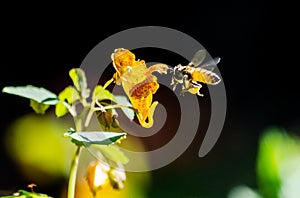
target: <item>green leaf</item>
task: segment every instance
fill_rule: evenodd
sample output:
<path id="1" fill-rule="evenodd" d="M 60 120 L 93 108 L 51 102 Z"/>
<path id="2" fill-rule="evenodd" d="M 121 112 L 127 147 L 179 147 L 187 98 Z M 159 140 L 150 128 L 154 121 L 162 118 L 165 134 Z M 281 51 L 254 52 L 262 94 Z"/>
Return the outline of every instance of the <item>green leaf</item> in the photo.
<path id="1" fill-rule="evenodd" d="M 65 106 L 69 104 L 71 104 L 70 105 L 76 101 L 78 101 L 80 98 L 78 91 L 71 86 L 70 86 L 68 87 L 67 87 L 58 95 L 59 101 L 56 105 L 55 112 L 56 116 L 59 117 L 64 116 L 67 112 L 68 114 L 68 108 Z"/>
<path id="2" fill-rule="evenodd" d="M 279 197 L 279 193 L 283 197 L 291 197 L 287 194 L 293 193 L 298 195 L 300 179 L 299 175 L 300 175 L 299 169 L 300 165 L 300 141 L 298 136 L 290 134 L 285 130 L 280 128 L 270 127 L 262 133 L 262 136 L 260 137 L 257 162 L 258 186 L 264 197 L 270 197 L 274 198 Z M 283 188 L 290 189 L 287 191 L 282 191 Z"/>
<path id="3" fill-rule="evenodd" d="M 106 145 L 113 144 L 113 143 L 121 140 L 121 139 L 126 137 L 126 133 L 108 132 L 102 132 L 104 131 L 98 132 L 77 132 L 69 131 L 64 134 L 67 137 L 71 137 L 73 142 L 78 145 L 81 146 L 83 145 L 88 146 L 92 144 Z"/>
<path id="4" fill-rule="evenodd" d="M 65 115 L 67 112 L 68 114 L 68 110 L 64 104 L 64 103 L 63 101 L 60 101 L 56 104 L 55 109 L 55 113 L 57 117 L 61 117 Z"/>
<path id="5" fill-rule="evenodd" d="M 95 149 L 100 151 L 105 157 L 115 162 L 119 162 L 123 164 L 129 163 L 128 162 L 129 160 L 119 148 L 118 146 L 114 145 L 92 145 L 91 147 Z"/>
<path id="6" fill-rule="evenodd" d="M 257 165 L 258 183 L 260 190 L 261 190 L 263 195 L 267 197 L 274 197 L 274 198 L 278 197 L 278 193 L 280 189 L 280 185 L 281 185 L 279 174 L 277 156 L 275 155 L 278 155 L 277 151 L 279 151 L 278 147 L 282 139 L 281 136 L 281 132 L 272 129 L 271 132 L 269 130 L 267 133 L 263 133 L 263 135 L 260 139 L 257 160 Z M 272 186 L 272 188 L 269 187 Z"/>
<path id="7" fill-rule="evenodd" d="M 25 195 L 26 197 L 27 198 L 43 198 L 47 197 L 50 198 L 48 195 L 39 193 L 29 192 L 24 190 L 20 190 L 18 191 L 20 196 Z"/>
<path id="8" fill-rule="evenodd" d="M 57 98 L 48 98 L 42 101 L 43 104 L 53 105 L 56 105 L 59 101 L 59 99 Z"/>
<path id="9" fill-rule="evenodd" d="M 118 95 L 116 96 L 115 96 L 117 103 L 117 104 L 125 106 L 132 107 L 131 103 L 129 101 L 126 96 Z M 121 108 L 125 115 L 131 120 L 133 120 L 135 115 L 135 113 L 132 109 L 126 108 Z"/>
<path id="10" fill-rule="evenodd" d="M 64 101 L 67 100 L 69 104 L 71 104 L 80 99 L 80 95 L 79 95 L 78 91 L 71 86 L 69 86 L 65 88 L 58 96 L 58 99 L 59 97 L 60 101 Z"/>
<path id="11" fill-rule="evenodd" d="M 30 99 L 30 105 L 36 113 L 41 114 L 45 114 L 45 112 L 50 106 L 51 105 L 39 103 L 34 100 Z"/>
<path id="12" fill-rule="evenodd" d="M 100 85 L 97 85 L 94 89 L 92 99 L 95 100 L 100 100 L 98 101 L 105 100 L 110 100 L 114 102 L 117 102 L 114 96 L 111 92 L 106 89 L 102 89 L 104 88 Z"/>
<path id="13" fill-rule="evenodd" d="M 23 86 L 11 87 L 13 86 L 5 87 L 3 88 L 2 92 L 16 95 L 30 99 L 34 100 L 39 103 L 53 105 L 55 105 L 58 101 L 56 94 L 55 94 L 44 88 L 41 88 L 30 85 L 26 85 L 28 86 Z"/>
<path id="14" fill-rule="evenodd" d="M 74 85 L 79 92 L 80 92 L 82 97 L 84 98 L 88 98 L 89 96 L 90 90 L 88 89 L 87 80 L 85 74 L 85 73 L 82 69 L 78 68 L 74 68 L 69 71 L 69 74 L 74 84 Z"/>
<path id="15" fill-rule="evenodd" d="M 1 196 L 1 198 L 52 198 L 48 196 L 49 195 L 39 193 L 29 192 L 24 190 L 20 190 L 16 193 L 14 194 L 16 195 L 8 196 Z"/>

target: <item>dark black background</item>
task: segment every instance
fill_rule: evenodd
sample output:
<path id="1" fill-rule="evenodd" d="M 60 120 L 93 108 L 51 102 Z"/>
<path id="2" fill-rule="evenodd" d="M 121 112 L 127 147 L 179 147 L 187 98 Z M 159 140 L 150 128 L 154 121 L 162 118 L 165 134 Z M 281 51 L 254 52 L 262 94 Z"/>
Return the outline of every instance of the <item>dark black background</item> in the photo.
<path id="1" fill-rule="evenodd" d="M 95 9 L 83 8 L 78 10 L 56 6 L 48 6 L 37 9 L 16 9 L 8 8 L 9 12 L 1 14 L 1 68 L 0 77 L 1 89 L 5 86 L 14 86 L 31 84 L 47 88 L 57 93 L 71 83 L 67 74 L 71 68 L 80 66 L 81 62 L 91 49 L 108 36 L 129 28 L 148 25 L 163 26 L 176 29 L 189 35 L 201 43 L 209 52 L 213 56 L 221 56 L 221 62 L 218 67 L 222 75 L 226 88 L 228 105 L 225 126 L 220 138 L 212 151 L 202 159 L 197 158 L 197 152 L 201 143 L 201 139 L 194 142 L 180 159 L 165 168 L 153 172 L 153 184 L 150 190 L 150 197 L 166 194 L 176 188 L 181 192 L 188 191 L 192 195 L 196 195 L 199 190 L 208 197 L 224 197 L 230 188 L 237 184 L 244 183 L 255 187 L 255 161 L 257 142 L 260 133 L 267 127 L 275 125 L 299 133 L 299 88 L 297 68 L 299 64 L 297 60 L 296 29 L 298 22 L 292 5 L 287 2 L 280 4 L 275 2 L 259 1 L 211 1 L 209 2 L 199 2 L 177 9 L 172 5 L 165 8 L 153 3 L 137 4 L 138 8 L 130 6 L 126 8 L 116 3 L 110 6 L 91 6 Z M 28 106 L 28 101 L 9 95 L 1 94 L 0 134 L 2 135 L 11 122 L 18 117 L 32 111 Z M 18 171 L 14 169 L 14 165 L 1 147 L 1 154 L 0 189 L 7 189 L 23 187 L 26 183 L 16 178 L 20 178 Z M 191 180 L 191 175 L 195 175 L 197 179 Z M 189 170 L 185 171 L 188 166 Z"/>

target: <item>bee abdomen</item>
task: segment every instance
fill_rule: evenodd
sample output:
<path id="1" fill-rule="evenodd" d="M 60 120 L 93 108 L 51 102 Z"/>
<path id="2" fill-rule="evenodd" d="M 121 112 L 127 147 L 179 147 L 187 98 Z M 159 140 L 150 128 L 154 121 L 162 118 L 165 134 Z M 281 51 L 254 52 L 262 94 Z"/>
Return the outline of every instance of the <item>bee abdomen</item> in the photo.
<path id="1" fill-rule="evenodd" d="M 193 80 L 208 84 L 214 85 L 218 84 L 221 80 L 219 76 L 215 73 L 211 71 L 201 68 L 197 68 L 199 69 L 198 73 L 197 71 L 192 74 L 192 78 Z"/>

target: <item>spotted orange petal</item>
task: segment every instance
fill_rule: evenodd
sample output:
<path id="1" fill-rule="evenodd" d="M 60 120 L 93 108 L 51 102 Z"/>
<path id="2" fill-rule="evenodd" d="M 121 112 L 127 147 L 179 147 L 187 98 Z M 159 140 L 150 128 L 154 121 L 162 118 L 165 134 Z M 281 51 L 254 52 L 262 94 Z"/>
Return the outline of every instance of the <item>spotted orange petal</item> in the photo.
<path id="1" fill-rule="evenodd" d="M 148 68 L 147 67 L 144 60 L 135 60 L 135 55 L 128 50 L 121 48 L 117 48 L 114 52 L 111 57 L 113 61 L 113 64 L 116 70 L 114 77 L 116 84 L 121 85 L 129 98 L 131 102 L 133 107 L 138 111 L 137 117 L 139 121 L 142 126 L 148 128 L 153 125 L 153 114 L 158 102 L 152 102 L 153 96 L 156 92 L 159 87 L 156 76 L 152 74 L 153 72 L 166 73 L 168 69 L 167 65 L 163 64 L 155 64 Z"/>

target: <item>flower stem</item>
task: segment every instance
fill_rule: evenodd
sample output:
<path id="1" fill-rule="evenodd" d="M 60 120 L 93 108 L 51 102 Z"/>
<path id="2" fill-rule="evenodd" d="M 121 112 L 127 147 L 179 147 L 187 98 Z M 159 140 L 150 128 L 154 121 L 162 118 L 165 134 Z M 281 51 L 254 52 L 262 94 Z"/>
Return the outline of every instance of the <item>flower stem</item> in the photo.
<path id="1" fill-rule="evenodd" d="M 70 172 L 68 188 L 68 198 L 74 198 L 75 196 L 76 179 L 77 172 L 79 159 L 80 154 L 81 150 L 81 146 L 78 146 L 74 155 L 72 161 Z"/>
<path id="2" fill-rule="evenodd" d="M 74 119 L 76 130 L 80 132 L 84 130 L 89 124 L 91 118 L 94 111 L 93 106 L 94 108 L 97 97 L 93 100 L 91 104 L 87 103 L 85 99 L 81 100 L 81 102 L 83 106 L 83 111 L 78 115 L 75 110 L 75 112 L 76 113 L 72 112 L 71 113 Z M 70 171 L 69 179 L 68 188 L 67 198 L 74 198 L 75 196 L 76 182 L 76 178 L 79 161 L 80 153 L 82 149 L 82 147 L 81 146 L 77 146 L 77 148 L 72 160 Z M 103 87 L 103 90 L 108 87 L 109 84 L 113 82 L 113 78 L 108 81 L 107 81 Z M 87 115 L 86 121 L 84 125 L 85 126 L 82 126 L 83 118 L 86 117 L 86 113 Z M 99 95 L 101 94 L 100 92 Z M 69 110 L 71 109 L 70 107 Z"/>
<path id="3" fill-rule="evenodd" d="M 68 188 L 67 198 L 73 198 L 75 197 L 76 183 L 76 179 L 79 161 L 80 155 L 82 148 L 82 146 L 77 146 L 77 148 L 72 160 L 70 171 L 69 179 Z M 80 132 L 84 130 L 86 128 L 82 127 L 82 119 L 85 115 L 86 114 L 89 107 L 89 104 L 84 100 L 80 101 L 82 102 L 84 107 L 82 111 L 79 115 L 77 113 L 73 115 L 74 120 L 76 129 L 76 131 Z"/>
<path id="4" fill-rule="evenodd" d="M 115 104 L 117 105 L 113 105 L 105 106 L 101 108 L 94 108 L 94 111 L 100 111 L 108 109 L 121 108 L 126 108 L 130 109 L 134 111 L 136 111 L 136 109 L 130 106 L 122 105 Z"/>
<path id="5" fill-rule="evenodd" d="M 93 100 L 90 106 L 90 109 L 87 116 L 84 126 L 86 127 L 88 126 L 90 121 L 92 117 L 92 115 L 94 112 L 94 107 L 96 103 L 98 96 L 101 95 L 103 90 L 104 90 L 112 83 L 114 79 L 112 78 L 106 82 L 102 88 L 102 91 L 101 90 L 98 94 Z"/>

